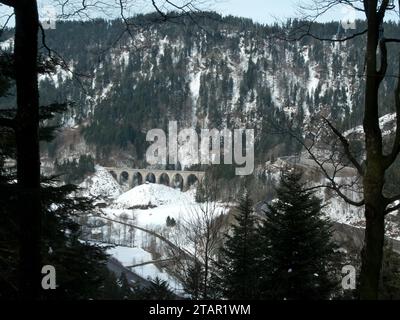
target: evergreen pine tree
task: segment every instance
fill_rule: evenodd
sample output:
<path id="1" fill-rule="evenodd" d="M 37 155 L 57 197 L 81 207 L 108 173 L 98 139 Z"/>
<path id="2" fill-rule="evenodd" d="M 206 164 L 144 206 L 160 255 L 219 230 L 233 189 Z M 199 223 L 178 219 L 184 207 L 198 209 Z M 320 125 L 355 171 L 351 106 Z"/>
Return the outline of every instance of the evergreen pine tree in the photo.
<path id="1" fill-rule="evenodd" d="M 259 273 L 257 269 L 259 253 L 259 247 L 257 244 L 256 219 L 253 210 L 253 203 L 247 191 L 240 197 L 236 215 L 235 214 L 236 222 L 232 227 L 232 233 L 226 235 L 227 240 L 224 247 L 221 250 L 221 254 L 219 266 L 224 296 L 229 299 L 255 299 L 259 297 L 258 282 L 259 284 Z"/>
<path id="2" fill-rule="evenodd" d="M 169 285 L 166 281 L 160 279 L 160 278 L 156 277 L 151 283 L 149 287 L 143 288 L 138 288 L 135 293 L 135 295 L 138 300 L 172 300 L 176 298 Z"/>
<path id="3" fill-rule="evenodd" d="M 202 280 L 204 276 L 204 267 L 198 261 L 194 261 L 188 266 L 187 275 L 185 275 L 185 279 L 183 282 L 185 292 L 190 295 L 192 300 L 198 300 L 201 298 L 202 284 L 203 286 Z"/>
<path id="4" fill-rule="evenodd" d="M 97 298 L 100 300 L 122 300 L 123 296 L 122 297 L 121 289 L 116 276 L 115 273 L 112 272 L 106 269 L 105 269 L 102 276 L 104 279 L 101 286 L 100 285 L 98 296 Z"/>
<path id="5" fill-rule="evenodd" d="M 130 286 L 125 273 L 123 271 L 120 276 L 118 282 L 118 283 L 120 287 L 121 294 L 121 298 L 125 300 L 131 299 L 133 295 L 133 291 L 131 286 Z"/>
<path id="6" fill-rule="evenodd" d="M 277 190 L 277 200 L 268 205 L 265 222 L 260 230 L 264 252 L 262 261 L 263 273 L 263 298 L 296 300 L 303 299 L 326 299 L 330 297 L 335 286 L 333 261 L 335 261 L 335 246 L 331 240 L 331 225 L 323 216 L 321 202 L 311 191 L 306 190 L 304 185 L 300 182 L 302 173 L 288 170 L 282 173 L 280 184 Z"/>

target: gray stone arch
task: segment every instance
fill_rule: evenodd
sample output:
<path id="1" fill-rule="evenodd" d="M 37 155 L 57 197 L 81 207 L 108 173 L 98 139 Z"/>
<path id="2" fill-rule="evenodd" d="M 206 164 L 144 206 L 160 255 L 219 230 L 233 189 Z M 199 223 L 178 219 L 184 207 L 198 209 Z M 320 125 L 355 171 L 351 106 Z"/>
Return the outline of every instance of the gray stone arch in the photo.
<path id="1" fill-rule="evenodd" d="M 173 188 L 177 188 L 177 187 L 181 189 L 182 190 L 184 190 L 185 186 L 185 180 L 182 174 L 178 173 L 174 173 L 170 182 L 170 186 Z"/>
<path id="2" fill-rule="evenodd" d="M 162 184 L 168 186 L 170 186 L 171 181 L 170 176 L 168 173 L 164 172 L 164 173 L 159 174 L 157 181 L 158 184 Z"/>
<path id="3" fill-rule="evenodd" d="M 194 185 L 200 182 L 199 179 L 199 178 L 196 174 L 192 173 L 194 174 L 189 174 L 187 175 L 185 184 L 186 188 L 189 188 Z"/>
<path id="4" fill-rule="evenodd" d="M 150 172 L 149 171 L 146 175 L 145 180 L 146 182 L 153 183 L 157 183 L 156 175 L 154 173 Z"/>
<path id="5" fill-rule="evenodd" d="M 130 178 L 129 172 L 124 170 L 125 171 L 121 171 L 119 177 L 119 182 L 121 185 L 125 184 L 129 184 L 129 176 Z"/>
<path id="6" fill-rule="evenodd" d="M 133 172 L 132 171 L 131 176 L 132 182 L 131 187 L 135 187 L 140 185 L 144 183 L 144 178 L 141 172 L 137 171 Z"/>

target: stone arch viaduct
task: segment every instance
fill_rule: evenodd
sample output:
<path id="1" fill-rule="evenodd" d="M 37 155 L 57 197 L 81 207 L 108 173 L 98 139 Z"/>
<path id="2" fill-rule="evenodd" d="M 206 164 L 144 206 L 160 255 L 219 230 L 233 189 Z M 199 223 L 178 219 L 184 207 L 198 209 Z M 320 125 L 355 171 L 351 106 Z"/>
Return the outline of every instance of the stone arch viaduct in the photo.
<path id="1" fill-rule="evenodd" d="M 173 187 L 179 187 L 183 190 L 187 189 L 192 185 L 203 180 L 205 176 L 205 172 L 199 171 L 188 171 L 168 170 L 146 169 L 125 168 L 109 167 L 104 168 L 113 175 L 113 176 L 119 184 L 127 183 L 130 189 L 147 181 L 153 183 L 162 184 Z"/>

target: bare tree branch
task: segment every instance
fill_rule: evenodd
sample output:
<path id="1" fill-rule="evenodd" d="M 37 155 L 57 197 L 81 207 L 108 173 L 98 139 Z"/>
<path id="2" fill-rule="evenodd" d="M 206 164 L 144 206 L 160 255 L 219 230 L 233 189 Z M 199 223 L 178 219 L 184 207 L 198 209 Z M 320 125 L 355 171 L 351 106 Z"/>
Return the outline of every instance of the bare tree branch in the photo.
<path id="1" fill-rule="evenodd" d="M 378 76 L 379 84 L 384 79 L 387 71 L 388 66 L 387 55 L 387 48 L 385 38 L 381 39 L 379 43 L 380 51 L 380 57 L 381 59 L 380 68 L 378 72 Z"/>
<path id="2" fill-rule="evenodd" d="M 38 24 L 41 32 L 42 40 L 42 46 L 47 50 L 49 59 L 54 65 L 58 65 L 59 66 L 64 70 L 68 71 L 74 78 L 80 86 L 84 93 L 88 93 L 80 78 L 82 77 L 91 78 L 91 76 L 85 74 L 79 73 L 76 72 L 69 67 L 69 65 L 64 59 L 61 54 L 60 54 L 56 51 L 48 46 L 46 42 L 46 34 L 44 29 L 42 25 Z"/>
<path id="3" fill-rule="evenodd" d="M 377 14 L 378 19 L 379 23 L 382 23 L 386 12 L 387 10 L 391 10 L 395 8 L 395 6 L 394 5 L 389 3 L 389 0 L 382 0 L 382 2 Z"/>
<path id="4" fill-rule="evenodd" d="M 294 132 L 290 128 L 284 132 L 288 134 L 300 144 L 302 145 L 305 150 L 306 150 L 310 157 L 317 166 L 322 173 L 329 182 L 329 184 L 321 186 L 323 188 L 328 188 L 334 190 L 337 194 L 340 197 L 346 202 L 354 206 L 360 207 L 364 205 L 366 201 L 362 200 L 358 201 L 354 201 L 344 194 L 342 190 L 343 186 L 338 184 L 335 180 L 336 176 L 340 169 L 338 169 L 339 163 L 333 159 L 333 155 L 331 158 L 322 160 L 318 159 L 317 155 L 313 151 L 314 143 L 313 141 L 310 147 L 307 143 Z M 332 175 L 329 174 L 326 168 L 326 165 L 329 160 L 334 169 L 334 171 Z"/>
<path id="5" fill-rule="evenodd" d="M 312 5 L 300 6 L 302 18 L 304 20 L 304 24 L 301 26 L 297 26 L 290 31 L 288 36 L 278 36 L 277 38 L 282 40 L 289 41 L 299 41 L 306 37 L 310 37 L 316 40 L 327 42 L 345 42 L 351 40 L 355 38 L 363 35 L 367 33 L 368 29 L 358 32 L 352 34 L 341 38 L 326 38 L 315 35 L 311 30 L 314 24 L 316 24 L 318 19 L 325 14 L 338 5 L 346 5 L 357 11 L 362 12 L 366 10 L 356 5 L 357 0 L 332 0 L 328 1 L 322 0 L 314 0 Z"/>
<path id="6" fill-rule="evenodd" d="M 338 137 L 343 145 L 344 151 L 346 155 L 351 162 L 355 167 L 360 175 L 362 176 L 364 175 L 364 171 L 362 167 L 355 157 L 353 155 L 350 149 L 350 145 L 348 140 L 337 130 L 329 120 L 324 117 L 323 118 L 324 120 L 331 129 Z"/>
<path id="7" fill-rule="evenodd" d="M 184 256 L 191 259 L 197 260 L 192 254 L 185 249 L 180 247 L 179 247 L 165 237 L 161 235 L 154 231 L 135 225 L 123 222 L 103 216 L 101 216 L 97 217 L 105 220 L 123 225 L 125 225 L 136 229 L 147 233 L 153 236 L 158 238 L 164 242 L 169 246 Z"/>
<path id="8" fill-rule="evenodd" d="M 307 37 L 310 37 L 316 40 L 322 41 L 325 42 L 345 42 L 353 39 L 360 36 L 365 35 L 368 31 L 368 29 L 362 30 L 364 31 L 354 33 L 354 34 L 341 38 L 337 39 L 331 38 L 325 38 L 317 36 L 314 34 L 309 30 L 294 38 L 287 37 L 289 38 L 282 37 L 276 36 L 280 40 L 288 41 L 292 41 L 294 42 L 299 41 Z"/>

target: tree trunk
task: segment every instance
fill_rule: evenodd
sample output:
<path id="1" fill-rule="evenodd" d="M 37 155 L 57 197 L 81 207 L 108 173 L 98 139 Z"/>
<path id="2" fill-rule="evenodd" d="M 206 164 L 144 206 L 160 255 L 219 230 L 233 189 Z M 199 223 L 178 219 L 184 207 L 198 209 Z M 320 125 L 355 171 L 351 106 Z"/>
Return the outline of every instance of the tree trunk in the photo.
<path id="1" fill-rule="evenodd" d="M 362 254 L 362 264 L 360 276 L 360 299 L 378 299 L 379 282 L 382 260 L 384 236 L 384 219 L 385 201 L 382 194 L 384 183 L 385 170 L 383 166 L 383 148 L 382 135 L 379 123 L 379 103 L 378 94 L 380 85 L 385 75 L 385 67 L 381 60 L 380 70 L 378 70 L 378 51 L 380 28 L 383 18 L 377 12 L 377 2 L 373 0 L 368 0 L 368 10 L 367 14 L 368 24 L 366 60 L 366 80 L 365 105 L 363 126 L 365 134 L 366 154 L 366 168 L 363 181 L 365 205 L 365 214 L 366 224 L 364 246 Z"/>
<path id="2" fill-rule="evenodd" d="M 17 99 L 16 133 L 17 155 L 17 175 L 19 191 L 20 246 L 19 268 L 20 276 L 19 291 L 21 299 L 38 299 L 40 294 L 41 276 L 41 231 L 42 215 L 40 195 L 40 165 L 39 142 L 39 101 L 37 71 L 38 44 L 37 40 L 39 23 L 38 18 L 37 4 L 35 0 L 17 0 L 15 6 L 15 44 L 14 48 L 16 75 Z"/>
<path id="3" fill-rule="evenodd" d="M 360 278 L 360 299 L 365 300 L 374 300 L 378 299 L 379 282 L 382 263 L 384 239 L 384 215 L 381 209 L 367 205 L 365 210 L 366 212 L 366 226 L 364 244 L 362 255 L 362 264 Z"/>

